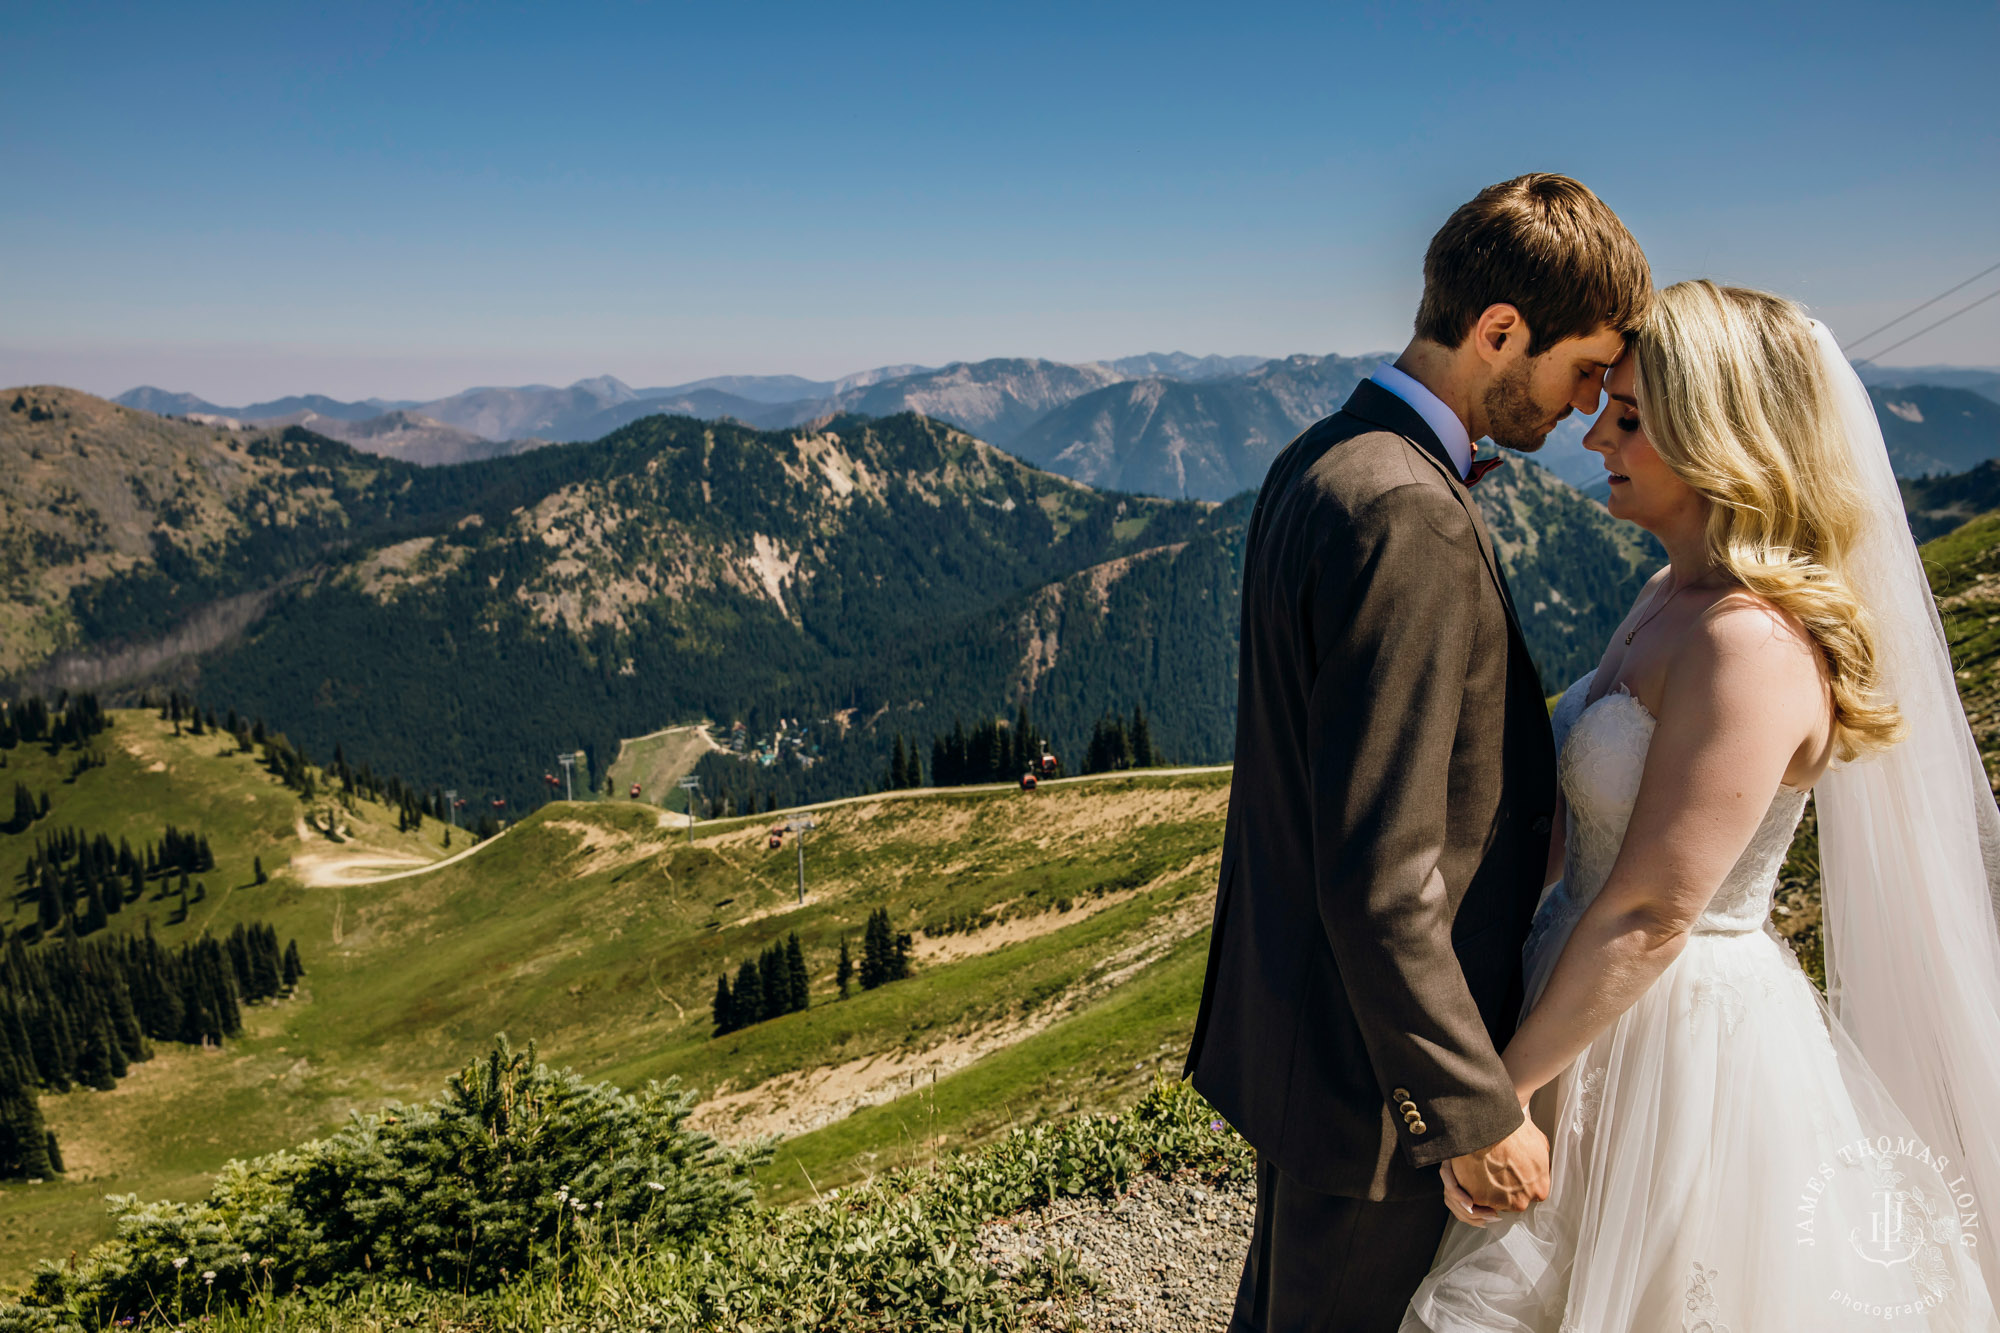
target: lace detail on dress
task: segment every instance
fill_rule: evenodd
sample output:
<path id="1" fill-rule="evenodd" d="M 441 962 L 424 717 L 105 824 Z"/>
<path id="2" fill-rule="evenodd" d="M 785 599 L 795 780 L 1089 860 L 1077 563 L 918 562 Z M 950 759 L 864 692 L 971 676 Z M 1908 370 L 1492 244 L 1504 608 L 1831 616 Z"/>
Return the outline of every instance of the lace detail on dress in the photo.
<path id="1" fill-rule="evenodd" d="M 1711 1287 L 1718 1274 L 1718 1270 L 1706 1267 L 1698 1261 L 1692 1264 L 1687 1284 L 1682 1327 L 1685 1333 L 1732 1333 L 1730 1327 L 1720 1321 L 1718 1304 Z"/>
<path id="2" fill-rule="evenodd" d="M 1560 700 L 1552 720 L 1559 737 L 1559 775 L 1567 812 L 1567 853 L 1562 895 L 1549 894 L 1542 911 L 1562 913 L 1570 922 L 1536 921 L 1536 935 L 1574 922 L 1602 887 L 1618 855 L 1639 791 L 1646 755 L 1657 723 L 1647 707 L 1621 685 L 1585 706 L 1594 671 L 1575 682 Z M 1743 933 L 1761 928 L 1768 917 L 1779 872 L 1804 809 L 1807 793 L 1780 787 L 1752 839 L 1694 926 L 1695 933 Z"/>
<path id="3" fill-rule="evenodd" d="M 1734 1035 L 1747 1010 L 1746 1003 L 1740 989 L 1732 983 L 1713 976 L 1704 976 L 1695 981 L 1689 1007 L 1689 1024 L 1691 1033 L 1698 1032 L 1702 1015 L 1709 1010 L 1717 1010 L 1726 1035 Z"/>
<path id="4" fill-rule="evenodd" d="M 1577 1097 L 1572 1111 L 1571 1122 L 1573 1132 L 1584 1136 L 1594 1130 L 1602 1105 L 1606 1073 L 1602 1066 L 1592 1066 L 1583 1071 L 1578 1082 Z"/>

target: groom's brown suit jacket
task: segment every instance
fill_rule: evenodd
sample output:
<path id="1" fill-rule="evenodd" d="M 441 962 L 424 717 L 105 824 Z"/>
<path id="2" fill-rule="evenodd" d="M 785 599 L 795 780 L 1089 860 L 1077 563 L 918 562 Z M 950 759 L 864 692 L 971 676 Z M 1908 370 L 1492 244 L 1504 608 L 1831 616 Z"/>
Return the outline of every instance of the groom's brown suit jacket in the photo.
<path id="1" fill-rule="evenodd" d="M 1306 430 L 1272 464 L 1250 520 L 1243 584 L 1235 761 L 1206 981 L 1187 1067 L 1196 1088 L 1279 1170 L 1321 1192 L 1370 1199 L 1412 1198 L 1441 1191 L 1435 1163 L 1502 1140 L 1523 1118 L 1496 1051 L 1511 1034 L 1522 1002 L 1520 950 L 1540 890 L 1555 795 L 1555 759 L 1543 695 L 1485 526 L 1444 447 L 1413 407 L 1366 380 L 1338 413 Z"/>

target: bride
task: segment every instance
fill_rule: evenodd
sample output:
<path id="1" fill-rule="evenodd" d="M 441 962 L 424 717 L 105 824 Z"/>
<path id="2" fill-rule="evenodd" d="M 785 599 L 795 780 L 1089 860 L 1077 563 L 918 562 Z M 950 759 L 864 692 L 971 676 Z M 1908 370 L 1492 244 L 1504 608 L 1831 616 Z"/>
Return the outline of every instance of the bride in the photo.
<path id="1" fill-rule="evenodd" d="M 1553 1192 L 1523 1215 L 1477 1207 L 1444 1167 L 1453 1223 L 1404 1320 L 1405 1333 L 1507 1330 L 1523 1333 L 1815 1333 L 1850 1328 L 1994 1331 L 2000 1267 L 1981 1209 L 2000 1202 L 2000 943 L 1993 886 L 2000 883 L 2000 819 L 1956 695 L 1944 641 L 1868 398 L 1828 333 L 1788 300 L 1692 281 L 1672 287 L 1607 381 L 1610 402 L 1585 441 L 1610 470 L 1610 511 L 1655 533 L 1669 554 L 1593 672 L 1571 685 L 1554 711 L 1562 795 L 1547 888 L 1524 951 L 1529 1009 L 1503 1057 L 1521 1100 L 1549 1136 Z M 1811 793 L 1819 820 L 1830 1008 L 1768 921 L 1777 876 Z"/>

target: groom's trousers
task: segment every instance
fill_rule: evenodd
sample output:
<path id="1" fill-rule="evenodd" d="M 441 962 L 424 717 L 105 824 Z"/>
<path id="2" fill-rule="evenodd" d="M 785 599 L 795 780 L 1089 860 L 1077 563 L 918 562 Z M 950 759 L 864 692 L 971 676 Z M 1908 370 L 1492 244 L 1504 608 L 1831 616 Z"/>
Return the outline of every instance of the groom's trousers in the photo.
<path id="1" fill-rule="evenodd" d="M 1254 1230 L 1228 1333 L 1395 1333 L 1412 1295 L 1429 1269 L 1449 1216 L 1441 1195 L 1406 1201 L 1375 1201 L 1317 1192 L 1289 1177 L 1259 1155 Z"/>

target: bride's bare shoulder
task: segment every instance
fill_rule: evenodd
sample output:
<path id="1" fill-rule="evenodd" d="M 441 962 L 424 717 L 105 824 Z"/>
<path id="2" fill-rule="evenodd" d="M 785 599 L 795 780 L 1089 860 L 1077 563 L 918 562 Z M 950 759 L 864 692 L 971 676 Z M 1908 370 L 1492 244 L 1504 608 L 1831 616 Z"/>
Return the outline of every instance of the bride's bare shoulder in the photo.
<path id="1" fill-rule="evenodd" d="M 1700 679 L 1728 694 L 1745 693 L 1772 703 L 1774 693 L 1817 700 L 1824 684 L 1824 659 L 1808 628 L 1786 609 L 1746 589 L 1722 591 L 1698 614 L 1675 652 L 1674 674 Z"/>

